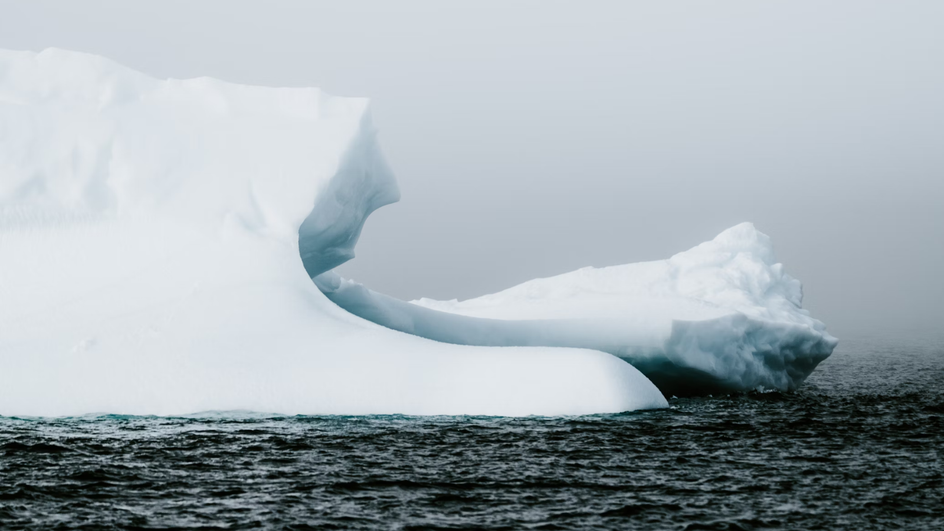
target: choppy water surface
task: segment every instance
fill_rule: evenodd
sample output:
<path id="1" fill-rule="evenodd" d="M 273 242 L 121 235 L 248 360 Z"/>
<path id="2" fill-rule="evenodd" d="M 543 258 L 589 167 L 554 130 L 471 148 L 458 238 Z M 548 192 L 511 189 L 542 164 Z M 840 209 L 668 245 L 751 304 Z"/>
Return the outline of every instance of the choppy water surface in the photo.
<path id="1" fill-rule="evenodd" d="M 265 417 L 239 415 L 193 418 L 110 417 L 44 420 L 0 418 L 0 528 L 291 528 L 526 528 L 543 529 L 602 528 L 687 529 L 944 529 L 944 343 L 912 341 L 845 341 L 797 394 L 756 394 L 670 401 L 672 409 L 618 415 L 547 419 L 372 417 Z"/>

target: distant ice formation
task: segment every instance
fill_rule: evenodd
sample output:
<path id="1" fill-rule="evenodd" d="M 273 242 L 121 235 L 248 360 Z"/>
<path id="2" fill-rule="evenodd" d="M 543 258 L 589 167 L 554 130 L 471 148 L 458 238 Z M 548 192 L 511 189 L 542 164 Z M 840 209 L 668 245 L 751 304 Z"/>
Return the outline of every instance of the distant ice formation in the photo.
<path id="1" fill-rule="evenodd" d="M 329 272 L 315 278 L 318 285 L 329 298 L 352 313 L 393 329 L 449 343 L 486 346 L 557 346 L 589 348 L 608 352 L 628 361 L 648 377 L 667 395 L 689 395 L 760 389 L 792 391 L 831 353 L 837 341 L 826 332 L 824 325 L 801 308 L 802 290 L 799 282 L 784 273 L 781 264 L 776 263 L 769 238 L 747 222 L 726 230 L 714 239 L 665 260 L 601 268 L 587 268 L 550 278 L 533 280 L 495 294 L 461 302 L 424 300 L 407 303 L 385 296 Z"/>
<path id="2" fill-rule="evenodd" d="M 316 89 L 244 87 L 207 78 L 156 80 L 99 57 L 52 49 L 40 53 L 0 51 L 0 415 L 53 416 L 96 413 L 173 415 L 215 410 L 241 410 L 288 414 L 421 414 L 552 415 L 614 412 L 667 406 L 662 394 L 636 368 L 609 354 L 593 350 L 549 348 L 489 348 L 444 344 L 390 330 L 348 313 L 327 299 L 310 279 L 349 259 L 365 219 L 377 207 L 398 200 L 398 188 L 378 148 L 365 100 L 331 97 Z"/>
<path id="3" fill-rule="evenodd" d="M 526 283 L 496 294 L 461 302 L 397 301 L 340 278 L 330 270 L 350 258 L 365 220 L 373 210 L 400 198 L 396 183 L 379 150 L 366 100 L 332 97 L 316 89 L 241 86 L 207 78 L 156 80 L 96 56 L 52 49 L 40 53 L 0 51 L 0 415 L 58 416 L 97 413 L 170 415 L 235 410 L 288 414 L 386 414 L 560 415 L 600 413 L 666 407 L 664 395 L 764 388 L 794 390 L 837 343 L 801 306 L 801 286 L 775 263 L 768 238 L 746 223 L 728 230 L 713 240 L 664 261 L 579 271 Z"/>

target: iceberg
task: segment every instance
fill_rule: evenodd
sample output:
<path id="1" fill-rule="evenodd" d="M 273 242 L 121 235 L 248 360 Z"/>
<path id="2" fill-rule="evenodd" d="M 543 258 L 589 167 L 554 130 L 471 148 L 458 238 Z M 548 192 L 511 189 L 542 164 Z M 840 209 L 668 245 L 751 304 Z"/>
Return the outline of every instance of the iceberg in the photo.
<path id="1" fill-rule="evenodd" d="M 629 362 L 655 383 L 664 394 L 682 396 L 749 390 L 795 390 L 820 362 L 830 355 L 838 341 L 827 333 L 824 325 L 802 309 L 802 287 L 775 260 L 770 239 L 747 222 L 723 231 L 718 237 L 665 260 L 600 268 L 587 268 L 550 278 L 532 280 L 498 293 L 460 302 L 423 299 L 408 303 L 374 292 L 361 285 L 328 272 L 314 279 L 328 298 L 354 314 L 393 329 L 449 343 L 486 346 L 555 346 L 588 348 L 608 352 Z"/>
<path id="2" fill-rule="evenodd" d="M 171 415 L 238 410 L 284 414 L 367 414 L 576 415 L 666 407 L 666 400 L 654 384 L 628 362 L 599 350 L 537 346 L 494 347 L 450 344 L 396 331 L 356 315 L 332 302 L 312 281 L 350 258 L 365 220 L 372 211 L 399 198 L 397 184 L 380 151 L 365 99 L 332 97 L 316 89 L 242 86 L 208 78 L 158 80 L 93 55 L 51 49 L 40 52 L 0 51 L 0 416 L 56 416 L 98 413 Z"/>
<path id="3" fill-rule="evenodd" d="M 93 55 L 50 49 L 40 52 L 0 51 L 0 416 L 56 416 L 98 413 L 175 415 L 238 410 L 280 414 L 577 415 L 667 407 L 666 396 L 766 389 L 795 390 L 838 343 L 802 306 L 802 287 L 775 260 L 769 238 L 745 222 L 710 241 L 662 261 L 578 270 L 466 301 L 399 301 L 337 276 L 333 269 L 351 258 L 366 219 L 376 209 L 399 200 L 397 182 L 382 156 L 366 99 L 333 97 L 317 89 L 244 86 L 208 78 L 158 80 Z"/>

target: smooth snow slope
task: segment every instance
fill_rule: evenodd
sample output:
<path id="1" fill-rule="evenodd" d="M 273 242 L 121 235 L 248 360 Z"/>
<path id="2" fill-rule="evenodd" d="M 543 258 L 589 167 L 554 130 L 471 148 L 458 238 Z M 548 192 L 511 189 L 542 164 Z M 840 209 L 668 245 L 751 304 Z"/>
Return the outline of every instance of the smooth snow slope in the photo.
<path id="1" fill-rule="evenodd" d="M 364 100 L 330 97 L 315 89 L 283 89 L 241 86 L 210 79 L 155 80 L 96 56 L 50 49 L 41 53 L 0 51 L 0 415 L 183 414 L 212 410 L 243 410 L 291 414 L 431 414 L 546 415 L 614 412 L 667 405 L 655 386 L 630 365 L 612 355 L 590 350 L 551 348 L 488 348 L 445 344 L 393 331 L 352 315 L 329 301 L 309 279 L 349 259 L 367 214 L 399 197 L 396 184 L 379 151 Z"/>
<path id="2" fill-rule="evenodd" d="M 422 300 L 406 303 L 374 292 L 329 272 L 315 279 L 321 289 L 332 300 L 353 313 L 390 328 L 445 342 L 472 345 L 560 346 L 592 348 L 615 354 L 637 367 L 667 395 L 688 395 L 759 389 L 794 390 L 834 348 L 837 341 L 801 307 L 802 291 L 800 283 L 783 272 L 782 265 L 775 261 L 769 238 L 746 222 L 723 232 L 715 239 L 665 260 L 595 269 L 587 268 L 550 278 L 533 280 L 501 292 L 462 302 Z"/>

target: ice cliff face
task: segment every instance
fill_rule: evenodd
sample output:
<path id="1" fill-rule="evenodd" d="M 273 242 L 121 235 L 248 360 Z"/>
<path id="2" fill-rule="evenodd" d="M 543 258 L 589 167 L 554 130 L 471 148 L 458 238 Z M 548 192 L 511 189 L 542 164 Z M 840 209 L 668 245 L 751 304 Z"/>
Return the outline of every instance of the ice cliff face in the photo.
<path id="1" fill-rule="evenodd" d="M 94 56 L 51 49 L 41 53 L 0 51 L 0 415 L 171 414 L 235 409 L 288 414 L 427 414 L 548 415 L 610 412 L 666 406 L 657 389 L 631 365 L 600 351 L 550 348 L 488 348 L 444 344 L 386 329 L 340 309 L 320 292 L 310 279 L 349 259 L 367 214 L 398 197 L 397 186 L 379 151 L 365 100 L 330 97 L 315 89 L 282 89 L 240 86 L 210 79 L 156 80 Z"/>

